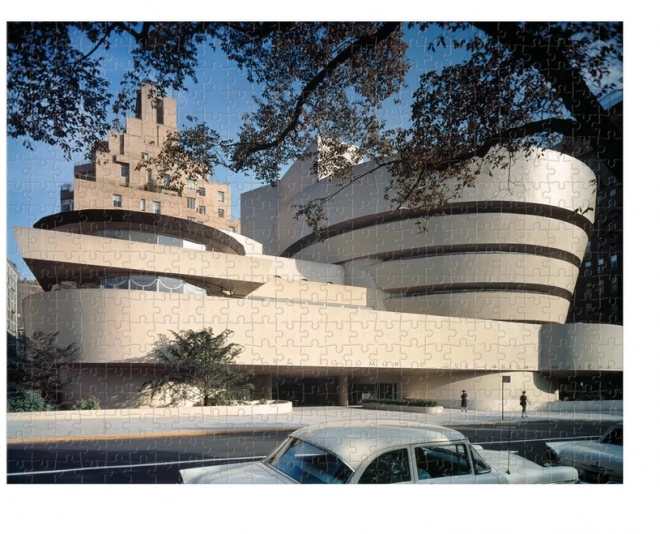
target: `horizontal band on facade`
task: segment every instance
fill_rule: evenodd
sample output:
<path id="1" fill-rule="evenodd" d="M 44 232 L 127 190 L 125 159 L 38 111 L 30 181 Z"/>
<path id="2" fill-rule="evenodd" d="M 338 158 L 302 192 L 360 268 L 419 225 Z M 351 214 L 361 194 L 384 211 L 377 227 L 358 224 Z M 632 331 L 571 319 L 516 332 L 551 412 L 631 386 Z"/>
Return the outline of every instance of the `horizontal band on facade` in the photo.
<path id="1" fill-rule="evenodd" d="M 553 286 L 538 284 L 516 283 L 499 282 L 485 283 L 479 283 L 466 283 L 438 284 L 410 287 L 399 290 L 386 290 L 385 292 L 394 297 L 411 297 L 437 295 L 467 292 L 479 292 L 477 293 L 500 291 L 506 291 L 532 293 L 557 297 L 571 301 L 572 293 L 564 289 Z"/>
<path id="2" fill-rule="evenodd" d="M 432 217 L 440 215 L 449 215 L 485 213 L 502 213 L 540 216 L 562 221 L 573 225 L 583 230 L 589 238 L 593 231 L 593 224 L 585 217 L 574 211 L 555 206 L 514 201 L 481 201 L 479 202 L 460 202 L 443 205 L 428 210 L 422 209 L 398 209 L 360 217 L 332 225 L 322 230 L 318 238 L 313 232 L 290 245 L 286 250 L 280 254 L 284 257 L 292 257 L 297 253 L 315 243 L 352 231 L 390 222 L 417 218 Z"/>
<path id="3" fill-rule="evenodd" d="M 579 268 L 581 264 L 580 258 L 572 253 L 550 247 L 535 245 L 504 243 L 486 243 L 480 244 L 445 245 L 438 246 L 418 247 L 407 249 L 360 256 L 359 259 L 374 259 L 386 262 L 419 257 L 433 257 L 456 254 L 485 253 L 514 253 L 541 256 L 568 262 L 572 265 Z M 338 264 L 343 264 L 354 260 L 347 260 Z"/>

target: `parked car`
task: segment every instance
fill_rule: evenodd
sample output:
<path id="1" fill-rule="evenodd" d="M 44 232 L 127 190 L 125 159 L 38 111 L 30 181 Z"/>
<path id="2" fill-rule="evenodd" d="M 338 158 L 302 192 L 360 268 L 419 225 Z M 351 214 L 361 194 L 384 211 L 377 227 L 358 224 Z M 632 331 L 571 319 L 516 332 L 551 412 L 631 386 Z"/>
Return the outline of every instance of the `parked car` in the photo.
<path id="1" fill-rule="evenodd" d="M 598 441 L 574 441 L 552 442 L 546 443 L 548 460 L 553 464 L 575 467 L 580 472 L 580 482 L 597 483 L 616 483 L 623 482 L 623 424 L 619 423 L 610 427 L 601 437 Z"/>
<path id="2" fill-rule="evenodd" d="M 392 423 L 336 422 L 307 427 L 294 432 L 263 461 L 180 470 L 180 481 L 184 483 L 259 484 L 368 484 L 413 483 L 427 484 L 444 483 L 508 484 L 575 483 L 578 477 L 576 469 L 569 467 L 543 467 L 512 453 L 484 449 L 471 445 L 463 434 L 452 429 L 416 423 Z"/>

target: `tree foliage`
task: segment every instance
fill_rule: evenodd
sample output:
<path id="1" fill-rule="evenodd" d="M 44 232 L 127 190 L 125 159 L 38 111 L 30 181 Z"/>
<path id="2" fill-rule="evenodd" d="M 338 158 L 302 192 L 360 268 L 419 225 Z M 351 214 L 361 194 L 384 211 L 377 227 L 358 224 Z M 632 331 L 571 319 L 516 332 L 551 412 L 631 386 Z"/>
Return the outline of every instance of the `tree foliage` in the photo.
<path id="1" fill-rule="evenodd" d="M 237 172 L 250 172 L 263 182 L 275 184 L 283 166 L 295 159 L 310 156 L 309 145 L 320 138 L 332 140 L 319 164 L 318 174 L 337 181 L 340 188 L 361 178 L 353 174 L 352 163 L 363 158 L 377 161 L 377 167 L 387 167 L 393 177 L 386 194 L 394 205 L 423 209 L 443 203 L 475 183 L 475 162 L 505 168 L 511 154 L 535 146 L 550 147 L 560 140 L 565 144 L 584 140 L 591 145 L 617 179 L 622 180 L 623 136 L 598 99 L 612 89 L 610 74 L 622 70 L 622 24 L 614 22 L 600 23 L 398 23 L 394 22 L 204 23 L 114 23 L 10 23 L 8 37 L 8 111 L 10 136 L 41 140 L 60 146 L 69 154 L 81 144 L 69 145 L 69 139 L 100 140 L 106 115 L 100 112 L 111 96 L 98 71 L 103 50 L 107 50 L 114 35 L 128 35 L 134 40 L 133 61 L 114 106 L 115 113 L 128 110 L 140 81 L 153 80 L 161 97 L 169 89 L 182 89 L 188 78 L 194 81 L 201 46 L 222 51 L 259 90 L 253 111 L 244 115 L 237 138 L 228 140 L 208 126 L 195 124 L 170 139 L 159 156 L 143 164 L 163 174 L 207 177 L 206 171 L 219 164 Z M 387 125 L 378 110 L 399 96 L 410 67 L 404 29 L 428 33 L 430 51 L 445 55 L 459 49 L 466 59 L 422 74 L 411 101 L 398 104 L 408 106 L 410 121 L 396 126 Z M 332 196 L 299 208 L 313 228 L 324 218 L 320 205 Z M 84 55 L 67 39 L 74 29 L 90 41 L 91 51 Z M 346 144 L 357 147 L 348 159 L 344 157 Z M 73 109 L 84 109 L 82 118 L 74 117 Z"/>
<path id="2" fill-rule="evenodd" d="M 24 390 L 9 396 L 8 400 L 7 411 L 11 413 L 16 412 L 35 412 L 52 411 L 54 407 L 44 399 L 41 394 L 33 390 Z"/>
<path id="3" fill-rule="evenodd" d="M 33 336 L 25 338 L 23 350 L 8 350 L 8 392 L 10 396 L 20 396 L 27 391 L 35 392 L 43 398 L 49 404 L 58 404 L 60 395 L 64 388 L 75 380 L 75 376 L 68 372 L 78 353 L 78 348 L 74 343 L 62 348 L 57 346 L 56 341 L 59 332 L 48 333 L 41 331 L 36 331 Z"/>
<path id="4" fill-rule="evenodd" d="M 232 400 L 246 397 L 253 387 L 249 382 L 252 373 L 240 370 L 234 359 L 243 351 L 241 345 L 226 342 L 232 332 L 228 329 L 215 336 L 211 327 L 198 331 L 188 330 L 178 333 L 173 331 L 174 340 L 161 340 L 161 347 L 155 351 L 156 360 L 164 366 L 165 373 L 145 383 L 142 390 L 150 392 L 152 398 L 160 394 L 168 400 L 168 404 L 175 406 L 183 402 L 189 401 L 201 406 L 221 405 L 228 404 Z"/>

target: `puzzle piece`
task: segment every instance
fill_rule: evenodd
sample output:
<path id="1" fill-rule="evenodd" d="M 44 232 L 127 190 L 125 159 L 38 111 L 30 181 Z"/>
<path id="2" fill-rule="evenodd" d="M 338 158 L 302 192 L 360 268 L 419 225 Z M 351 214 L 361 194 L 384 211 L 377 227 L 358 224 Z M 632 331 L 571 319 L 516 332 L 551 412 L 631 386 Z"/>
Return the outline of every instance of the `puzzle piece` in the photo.
<path id="1" fill-rule="evenodd" d="M 167 134 L 180 132 L 187 115 L 214 126 L 224 144 L 244 133 L 265 144 L 274 139 L 286 118 L 275 112 L 265 126 L 254 118 L 262 102 L 277 98 L 244 75 L 248 64 L 237 65 L 220 44 L 197 43 L 196 83 L 153 102 L 146 80 L 135 97 L 134 114 L 108 133 L 107 148 L 90 146 L 90 161 L 69 161 L 62 150 L 37 143 L 31 152 L 14 139 L 8 141 L 8 222 L 8 308 L 9 351 L 32 356 L 38 352 L 29 342 L 38 332 L 57 333 L 55 350 L 70 360 L 61 371 L 66 379 L 44 394 L 60 410 L 8 415 L 8 481 L 23 483 L 172 483 L 189 467 L 187 479 L 210 480 L 225 463 L 226 482 L 513 483 L 547 482 L 550 471 L 561 481 L 574 481 L 575 470 L 531 468 L 524 460 L 545 464 L 550 443 L 597 439 L 622 418 L 623 378 L 622 327 L 622 185 L 599 142 L 600 132 L 585 134 L 589 139 L 524 137 L 532 143 L 508 152 L 504 142 L 488 147 L 490 122 L 499 123 L 498 140 L 521 125 L 507 123 L 504 109 L 534 97 L 527 87 L 513 100 L 503 93 L 499 105 L 487 107 L 488 96 L 512 86 L 502 64 L 502 77 L 481 85 L 479 105 L 489 109 L 489 124 L 477 123 L 465 105 L 474 95 L 457 93 L 452 97 L 456 123 L 446 121 L 445 107 L 432 94 L 446 94 L 438 77 L 478 59 L 480 50 L 438 41 L 448 30 L 441 25 L 403 27 L 411 67 L 397 102 L 363 109 L 365 117 L 405 133 L 412 123 L 425 125 L 417 137 L 401 135 L 385 156 L 372 146 L 363 154 L 348 144 L 340 145 L 356 182 L 342 182 L 314 170 L 334 148 L 332 136 L 353 119 L 336 115 L 331 129 L 314 114 L 314 99 L 325 98 L 328 109 L 342 94 L 310 92 L 299 105 L 319 125 L 305 138 L 310 156 L 295 159 L 302 137 L 251 157 L 271 160 L 277 187 L 266 185 L 230 159 L 207 176 L 184 174 L 181 191 L 172 187 L 174 177 L 140 165 L 161 153 Z M 105 66 L 113 92 L 120 89 L 121 73 L 132 69 L 128 34 L 110 32 Z M 318 234 L 296 213 L 304 203 L 328 198 L 321 209 L 326 225 Z M 455 161 L 470 155 L 468 166 L 451 176 L 452 167 L 433 158 L 445 148 L 437 141 L 450 133 Z M 271 62 L 267 75 L 279 75 L 285 88 L 287 72 L 305 59 L 304 45 L 289 62 Z M 223 369 L 218 372 L 217 353 L 193 337 L 206 330 L 222 338 Z M 563 111 L 566 87 L 547 68 L 537 86 L 559 92 Z M 622 128 L 622 101 L 609 99 L 607 120 Z M 554 109 L 527 110 L 519 116 L 569 120 Z M 413 172 L 416 186 L 397 198 L 397 179 Z M 268 26 L 235 29 L 234 39 L 253 39 Z M 289 45 L 271 40 L 245 61 L 263 61 L 257 53 Z M 260 461 L 302 428 L 290 442 L 291 457 L 282 448 L 265 464 Z M 487 33 L 488 22 L 481 28 L 460 28 L 465 39 Z M 589 449 L 587 462 L 605 470 L 605 458 Z M 426 190 L 436 192 L 430 205 L 414 200 Z M 356 75 L 342 59 L 340 77 Z M 284 135 L 302 135 L 302 121 Z M 246 373 L 251 390 L 240 380 L 230 373 Z M 502 24 L 501 46 L 506 46 L 508 24 Z M 368 83 L 382 84 L 385 70 Z M 84 50 L 88 39 L 74 29 Z"/>

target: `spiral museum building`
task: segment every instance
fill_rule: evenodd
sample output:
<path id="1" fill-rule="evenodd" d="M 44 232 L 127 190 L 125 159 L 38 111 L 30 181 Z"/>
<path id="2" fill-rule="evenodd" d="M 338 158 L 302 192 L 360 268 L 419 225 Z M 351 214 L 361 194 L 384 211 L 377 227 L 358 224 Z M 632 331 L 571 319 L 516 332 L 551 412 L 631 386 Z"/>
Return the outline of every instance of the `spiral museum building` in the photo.
<path id="1" fill-rule="evenodd" d="M 45 291 L 23 300 L 27 336 L 37 330 L 58 331 L 61 346 L 74 342 L 80 347 L 76 371 L 81 378 L 66 393 L 66 401 L 96 395 L 105 409 L 147 406 L 151 401 L 139 391 L 143 383 L 161 371 L 152 357 L 159 336 L 186 329 L 233 330 L 232 341 L 245 347 L 237 362 L 254 372 L 255 397 L 287 399 L 305 405 L 358 404 L 363 395 L 436 399 L 445 407 L 454 406 L 465 388 L 472 408 L 513 410 L 523 389 L 535 402 L 558 400 L 560 391 L 579 376 L 591 381 L 622 376 L 622 326 L 593 324 L 564 324 L 592 225 L 595 200 L 592 170 L 576 159 L 557 152 L 539 150 L 530 157 L 514 158 L 509 169 L 479 173 L 475 187 L 428 214 L 428 231 L 419 233 L 416 224 L 424 214 L 408 209 L 394 209 L 382 198 L 390 176 L 381 168 L 340 193 L 327 207 L 327 233 L 320 241 L 303 221 L 294 219 L 294 206 L 335 192 L 336 184 L 312 174 L 313 160 L 295 162 L 276 187 L 265 186 L 241 195 L 241 234 L 165 214 L 118 209 L 78 209 L 44 217 L 32 227 L 15 229 L 22 256 Z M 365 162 L 354 168 L 361 175 L 373 164 Z M 502 377 L 507 381 L 502 402 Z"/>

